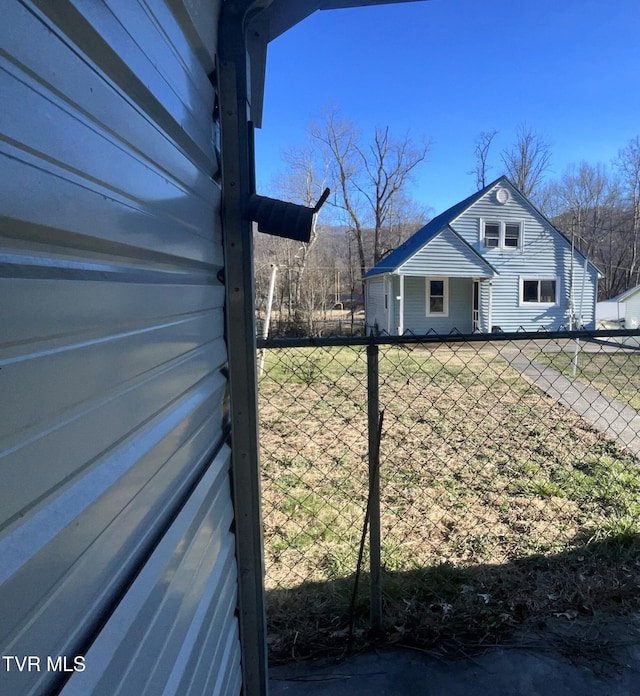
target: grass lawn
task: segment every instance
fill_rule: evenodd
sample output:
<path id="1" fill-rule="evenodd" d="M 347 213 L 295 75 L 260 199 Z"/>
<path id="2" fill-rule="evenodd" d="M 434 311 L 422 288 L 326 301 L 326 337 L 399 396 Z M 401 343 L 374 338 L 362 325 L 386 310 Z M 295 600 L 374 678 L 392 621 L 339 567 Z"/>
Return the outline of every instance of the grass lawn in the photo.
<path id="1" fill-rule="evenodd" d="M 575 376 L 598 389 L 607 395 L 631 406 L 640 412 L 640 352 L 602 352 L 598 353 L 578 352 Z M 535 359 L 542 363 L 547 364 L 568 376 L 573 376 L 573 368 L 574 354 L 573 350 L 554 353 L 543 353 L 536 355 Z"/>
<path id="2" fill-rule="evenodd" d="M 526 382 L 490 348 L 436 346 L 410 349 L 381 347 L 379 378 L 384 424 L 380 455 L 382 556 L 386 639 L 428 644 L 447 636 L 491 639 L 528 621 L 539 622 L 554 616 L 592 616 L 601 611 L 623 612 L 637 606 L 640 581 L 638 527 L 640 520 L 640 470 L 635 459 Z M 366 356 L 365 348 L 307 348 L 268 351 L 260 388 L 260 415 L 270 648 L 275 657 L 308 654 L 333 647 L 344 638 L 368 490 Z M 355 606 L 357 630 L 364 636 L 367 611 L 366 576 Z"/>

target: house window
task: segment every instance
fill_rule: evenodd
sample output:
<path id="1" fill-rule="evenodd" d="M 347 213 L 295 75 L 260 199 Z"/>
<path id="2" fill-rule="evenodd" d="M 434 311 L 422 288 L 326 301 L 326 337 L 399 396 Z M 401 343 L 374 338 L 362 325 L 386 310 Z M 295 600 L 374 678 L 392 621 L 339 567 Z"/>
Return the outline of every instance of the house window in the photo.
<path id="1" fill-rule="evenodd" d="M 426 278 L 426 312 L 427 316 L 448 316 L 448 278 Z"/>
<path id="2" fill-rule="evenodd" d="M 522 279 L 521 292 L 522 304 L 540 304 L 553 305 L 557 303 L 557 280 L 545 278 L 528 278 Z"/>
<path id="3" fill-rule="evenodd" d="M 504 227 L 504 246 L 510 248 L 518 248 L 520 245 L 520 225 L 517 223 L 506 223 Z"/>
<path id="4" fill-rule="evenodd" d="M 500 244 L 500 225 L 497 223 L 485 223 L 484 230 L 484 246 L 487 248 L 498 248 Z"/>
<path id="5" fill-rule="evenodd" d="M 504 222 L 482 221 L 481 228 L 481 235 L 484 247 L 488 249 L 517 249 L 522 247 L 522 222 Z"/>

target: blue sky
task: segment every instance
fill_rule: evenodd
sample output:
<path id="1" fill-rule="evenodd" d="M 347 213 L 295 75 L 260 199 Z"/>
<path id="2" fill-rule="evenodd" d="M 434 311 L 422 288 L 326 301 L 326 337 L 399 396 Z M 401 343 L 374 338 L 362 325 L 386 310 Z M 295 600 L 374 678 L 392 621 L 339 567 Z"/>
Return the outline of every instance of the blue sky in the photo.
<path id="1" fill-rule="evenodd" d="M 430 0 L 392 5 L 317 12 L 269 45 L 262 130 L 256 132 L 257 189 L 265 194 L 275 174 L 284 170 L 282 150 L 305 143 L 307 126 L 331 103 L 339 106 L 343 115 L 356 123 L 366 137 L 377 126 L 389 126 L 392 134 L 433 141 L 429 159 L 420 168 L 410 192 L 414 199 L 438 213 L 475 191 L 473 142 L 481 131 L 496 129 L 489 180 L 502 174 L 499 152 L 514 142 L 518 125 L 524 122 L 550 142 L 552 157 L 549 178 L 557 177 L 570 162 L 609 163 L 620 148 L 640 133 L 640 0 Z"/>

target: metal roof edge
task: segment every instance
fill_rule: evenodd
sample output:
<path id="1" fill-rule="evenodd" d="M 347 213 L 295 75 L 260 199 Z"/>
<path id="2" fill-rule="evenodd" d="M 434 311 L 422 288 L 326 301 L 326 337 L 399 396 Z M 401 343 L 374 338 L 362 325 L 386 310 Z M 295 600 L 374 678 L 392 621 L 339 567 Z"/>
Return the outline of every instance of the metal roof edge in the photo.
<path id="1" fill-rule="evenodd" d="M 244 22 L 246 41 L 250 52 L 251 90 L 250 96 L 252 120 L 256 127 L 261 127 L 262 121 L 267 54 L 267 47 L 270 42 L 290 29 L 318 10 L 330 10 L 380 5 L 398 4 L 409 2 L 423 2 L 427 0 L 225 0 L 224 5 Z"/>
<path id="2" fill-rule="evenodd" d="M 626 301 L 631 297 L 640 292 L 640 284 L 624 291 L 618 295 L 606 301 L 614 302 L 612 301 L 619 302 Z"/>

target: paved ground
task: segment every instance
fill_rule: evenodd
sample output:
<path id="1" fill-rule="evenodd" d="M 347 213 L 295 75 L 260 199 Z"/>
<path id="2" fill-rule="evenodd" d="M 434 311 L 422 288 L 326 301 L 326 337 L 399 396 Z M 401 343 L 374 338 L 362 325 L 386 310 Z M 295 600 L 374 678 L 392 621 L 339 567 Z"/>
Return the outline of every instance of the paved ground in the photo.
<path id="1" fill-rule="evenodd" d="M 635 409 L 616 400 L 606 396 L 596 389 L 579 380 L 568 377 L 552 368 L 533 361 L 522 353 L 505 346 L 498 349 L 499 355 L 506 360 L 528 380 L 546 394 L 574 411 L 601 432 L 611 439 L 617 441 L 635 456 L 640 456 L 640 417 Z"/>
<path id="2" fill-rule="evenodd" d="M 639 696 L 640 689 L 640 646 L 625 648 L 626 658 L 618 662 L 576 664 L 556 653 L 515 649 L 498 649 L 461 660 L 448 661 L 409 649 L 375 652 L 352 656 L 339 662 L 332 660 L 318 660 L 275 667 L 270 672 L 270 696 L 545 696 Z"/>

